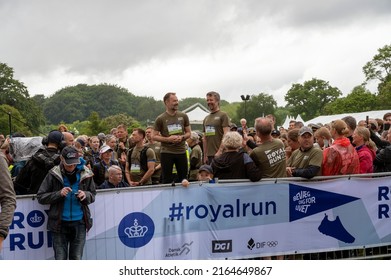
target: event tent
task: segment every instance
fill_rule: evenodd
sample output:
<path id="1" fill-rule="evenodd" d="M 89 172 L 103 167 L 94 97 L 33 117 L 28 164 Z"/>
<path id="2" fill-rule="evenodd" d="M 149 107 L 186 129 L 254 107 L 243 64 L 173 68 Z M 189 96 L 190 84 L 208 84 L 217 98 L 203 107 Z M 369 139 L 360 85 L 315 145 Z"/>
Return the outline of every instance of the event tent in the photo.
<path id="1" fill-rule="evenodd" d="M 332 115 L 328 115 L 320 116 L 304 122 L 305 125 L 321 123 L 323 125 L 331 122 L 334 120 L 341 119 L 346 116 L 351 116 L 355 118 L 357 122 L 357 123 L 361 120 L 366 120 L 367 115 L 370 119 L 377 119 L 375 118 L 383 119 L 384 114 L 391 112 L 391 109 L 388 110 L 370 111 L 369 111 L 357 113 L 348 113 Z"/>
<path id="2" fill-rule="evenodd" d="M 202 124 L 205 117 L 210 113 L 208 109 L 206 107 L 199 103 L 196 103 L 182 111 L 187 114 L 189 118 L 190 124 Z"/>

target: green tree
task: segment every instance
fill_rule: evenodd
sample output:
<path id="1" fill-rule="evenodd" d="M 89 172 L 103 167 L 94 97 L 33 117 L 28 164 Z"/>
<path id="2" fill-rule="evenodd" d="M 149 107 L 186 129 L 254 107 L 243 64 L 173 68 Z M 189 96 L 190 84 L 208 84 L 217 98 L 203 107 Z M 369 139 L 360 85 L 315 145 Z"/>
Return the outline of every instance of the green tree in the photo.
<path id="1" fill-rule="evenodd" d="M 141 127 L 140 123 L 134 119 L 134 118 L 123 113 L 122 113 L 120 114 L 119 114 L 107 117 L 102 120 L 102 128 L 104 128 L 105 129 L 100 132 L 105 132 L 103 133 L 108 134 L 112 128 L 116 127 L 120 124 L 124 124 L 127 126 L 129 134 L 133 129 L 134 128 Z"/>
<path id="2" fill-rule="evenodd" d="M 363 86 L 356 86 L 349 95 L 343 98 L 339 98 L 330 103 L 326 105 L 324 109 L 324 113 L 331 115 L 335 114 L 350 113 L 361 112 L 368 111 L 376 109 L 376 96 L 373 94 Z"/>
<path id="3" fill-rule="evenodd" d="M 30 130 L 37 134 L 39 126 L 45 123 L 42 111 L 37 105 L 34 100 L 30 98 L 27 88 L 23 83 L 13 78 L 14 70 L 6 64 L 0 62 L 0 104 L 6 104 L 13 107 L 18 110 L 25 121 Z"/>
<path id="4" fill-rule="evenodd" d="M 87 134 L 90 135 L 96 135 L 101 132 L 103 132 L 104 129 L 101 123 L 101 120 L 99 114 L 96 112 L 92 112 L 89 117 L 88 120 L 88 129 Z"/>
<path id="5" fill-rule="evenodd" d="M 371 80 L 377 80 L 380 82 L 378 87 L 379 91 L 382 86 L 384 86 L 387 81 L 390 81 L 391 69 L 391 44 L 378 49 L 378 53 L 374 55 L 371 61 L 368 62 L 364 65 L 363 70 L 367 82 Z"/>
<path id="6" fill-rule="evenodd" d="M 11 106 L 4 104 L 0 106 L 0 133 L 5 134 L 3 135 L 12 134 L 18 132 L 22 133 L 27 136 L 32 136 L 32 132 L 31 131 L 26 124 L 26 121 L 20 112 L 15 108 Z M 11 129 L 10 126 L 10 115 L 11 117 Z"/>
<path id="7" fill-rule="evenodd" d="M 240 104 L 237 111 L 237 117 L 240 121 L 241 118 L 246 118 L 249 127 L 252 127 L 256 118 L 268 115 L 269 114 L 274 114 L 276 106 L 277 108 L 277 103 L 273 96 L 265 93 L 261 93 L 257 95 L 252 95 L 249 100 Z"/>
<path id="8" fill-rule="evenodd" d="M 293 84 L 285 96 L 285 101 L 287 101 L 287 106 L 291 106 L 291 112 L 294 116 L 300 114 L 304 120 L 311 119 L 320 115 L 324 114 L 324 108 L 328 103 L 332 102 L 342 95 L 341 91 L 338 88 L 330 86 L 328 82 L 319 79 L 313 78 L 312 80 L 304 82 L 303 84 Z"/>

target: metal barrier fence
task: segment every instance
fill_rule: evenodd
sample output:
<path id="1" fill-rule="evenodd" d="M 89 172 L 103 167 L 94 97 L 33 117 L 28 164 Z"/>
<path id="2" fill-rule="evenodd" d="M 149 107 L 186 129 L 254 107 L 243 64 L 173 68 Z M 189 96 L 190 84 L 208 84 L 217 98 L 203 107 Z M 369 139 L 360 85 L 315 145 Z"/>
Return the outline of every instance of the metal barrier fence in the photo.
<path id="1" fill-rule="evenodd" d="M 356 247 L 351 249 L 334 251 L 324 251 L 292 254 L 283 256 L 285 260 L 317 260 L 340 259 L 391 259 L 391 244 L 378 244 L 381 246 L 374 246 L 370 247 L 364 246 L 361 248 Z M 311 182 L 345 178 L 349 179 L 355 177 L 371 178 L 380 177 L 389 177 L 391 182 L 391 172 L 386 173 L 361 174 L 337 176 L 320 176 L 309 179 L 295 177 L 263 179 L 260 181 L 274 183 L 280 183 L 285 181 L 294 182 Z M 175 186 L 180 187 L 180 183 L 178 184 L 166 184 L 136 187 L 132 188 L 141 190 L 146 189 L 167 187 L 171 187 Z M 234 183 L 249 182 L 249 180 L 223 180 L 219 179 L 217 183 L 226 183 L 224 184 Z M 24 195 L 19 197 L 35 199 L 35 195 Z M 98 190 L 98 192 L 102 192 L 115 191 L 112 189 L 105 190 Z M 191 184 L 200 184 L 200 182 L 191 182 Z"/>

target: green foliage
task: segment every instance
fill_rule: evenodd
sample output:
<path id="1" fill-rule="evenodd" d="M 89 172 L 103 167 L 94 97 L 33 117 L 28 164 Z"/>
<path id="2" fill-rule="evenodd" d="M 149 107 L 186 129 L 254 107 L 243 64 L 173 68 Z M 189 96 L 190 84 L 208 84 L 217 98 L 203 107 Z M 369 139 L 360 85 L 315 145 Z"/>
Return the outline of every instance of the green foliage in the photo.
<path id="1" fill-rule="evenodd" d="M 332 102 L 342 95 L 341 91 L 338 88 L 330 86 L 328 82 L 318 79 L 313 78 L 312 80 L 304 82 L 304 84 L 293 84 L 285 96 L 285 101 L 287 101 L 287 105 L 292 107 L 291 113 L 294 115 L 300 114 L 304 120 L 311 119 L 325 113 L 324 110 L 325 106 L 329 103 Z"/>
<path id="2" fill-rule="evenodd" d="M 185 98 L 180 100 L 179 105 L 179 110 L 183 111 L 185 109 L 197 103 L 199 103 L 206 107 L 207 109 L 206 97 L 206 93 L 204 98 L 192 98 L 194 97 L 189 98 Z"/>
<path id="3" fill-rule="evenodd" d="M 378 54 L 374 55 L 373 59 L 365 64 L 363 68 L 363 71 L 367 81 L 372 80 L 378 80 L 382 83 L 388 79 L 391 74 L 391 45 L 386 45 L 383 47 L 378 49 Z"/>
<path id="4" fill-rule="evenodd" d="M 356 86 L 350 94 L 343 98 L 339 98 L 332 102 L 326 105 L 324 109 L 324 113 L 331 115 L 335 114 L 350 113 L 369 111 L 376 109 L 376 96 L 369 91 L 363 86 Z"/>
<path id="5" fill-rule="evenodd" d="M 110 133 L 111 129 L 116 127 L 120 124 L 124 124 L 127 126 L 129 134 L 133 129 L 133 128 L 142 127 L 138 121 L 137 121 L 133 118 L 132 117 L 122 113 L 123 114 L 119 114 L 107 117 L 102 120 L 102 128 L 104 128 L 105 129 L 100 132 L 104 132 L 106 134 Z"/>
<path id="6" fill-rule="evenodd" d="M 376 104 L 378 109 L 381 110 L 386 110 L 390 108 L 391 108 L 391 76 L 389 76 L 388 79 L 379 86 L 379 92 L 377 96 L 377 102 Z"/>
<path id="7" fill-rule="evenodd" d="M 220 106 L 220 110 L 226 112 L 232 123 L 238 124 L 239 122 L 239 120 L 237 116 L 237 111 L 241 104 L 240 102 L 235 102 L 231 103 L 225 102 L 223 103 L 225 104 Z"/>
<path id="8" fill-rule="evenodd" d="M 265 93 L 259 93 L 261 94 L 251 96 L 249 101 L 241 102 L 237 111 L 237 123 L 242 118 L 246 118 L 249 126 L 253 126 L 255 119 L 259 117 L 265 116 L 269 114 L 274 114 L 276 106 L 277 108 L 277 103 L 273 96 Z"/>
<path id="9" fill-rule="evenodd" d="M 44 118 L 42 112 L 35 102 L 30 97 L 27 89 L 25 85 L 13 77 L 14 73 L 13 69 L 5 64 L 0 62 L 0 104 L 6 104 L 13 107 L 18 110 L 21 115 L 25 121 L 26 126 L 29 127 L 29 131 L 34 131 L 38 127 L 44 123 Z"/>
<path id="10" fill-rule="evenodd" d="M 22 133 L 27 136 L 32 136 L 32 133 L 26 124 L 26 121 L 20 112 L 15 108 L 11 106 L 4 104 L 0 106 L 0 133 L 4 134 L 5 135 L 14 134 L 12 133 L 18 132 Z M 11 130 L 10 127 L 9 123 L 9 118 L 10 114 L 12 116 L 11 126 Z"/>
<path id="11" fill-rule="evenodd" d="M 287 116 L 292 114 L 289 107 L 279 107 L 275 109 L 274 115 L 276 119 L 276 126 L 280 126 L 284 123 Z"/>
<path id="12" fill-rule="evenodd" d="M 96 135 L 101 132 L 102 132 L 103 128 L 102 130 L 101 120 L 98 113 L 94 111 L 94 112 L 91 113 L 88 119 L 88 126 L 87 135 Z"/>

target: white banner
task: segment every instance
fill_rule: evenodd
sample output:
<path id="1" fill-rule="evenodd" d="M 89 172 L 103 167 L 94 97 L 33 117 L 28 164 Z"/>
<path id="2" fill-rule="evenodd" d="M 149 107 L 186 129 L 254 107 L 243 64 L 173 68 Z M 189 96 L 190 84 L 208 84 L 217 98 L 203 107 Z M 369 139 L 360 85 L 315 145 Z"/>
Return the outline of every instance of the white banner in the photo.
<path id="1" fill-rule="evenodd" d="M 84 255 L 84 259 L 127 259 L 148 260 L 235 259 L 252 257 L 338 250 L 391 244 L 390 209 L 390 176 L 379 178 L 362 178 L 338 179 L 319 182 L 279 182 L 274 184 L 270 182 L 192 185 L 188 188 L 178 187 L 122 189 L 98 192 L 95 202 L 90 206 L 94 222 L 92 229 L 88 232 Z M 53 254 L 50 232 L 46 230 L 47 206 L 40 205 L 37 201 L 30 198 L 18 198 L 16 211 L 9 235 L 3 245 L 3 255 L 5 259 L 53 259 Z"/>

